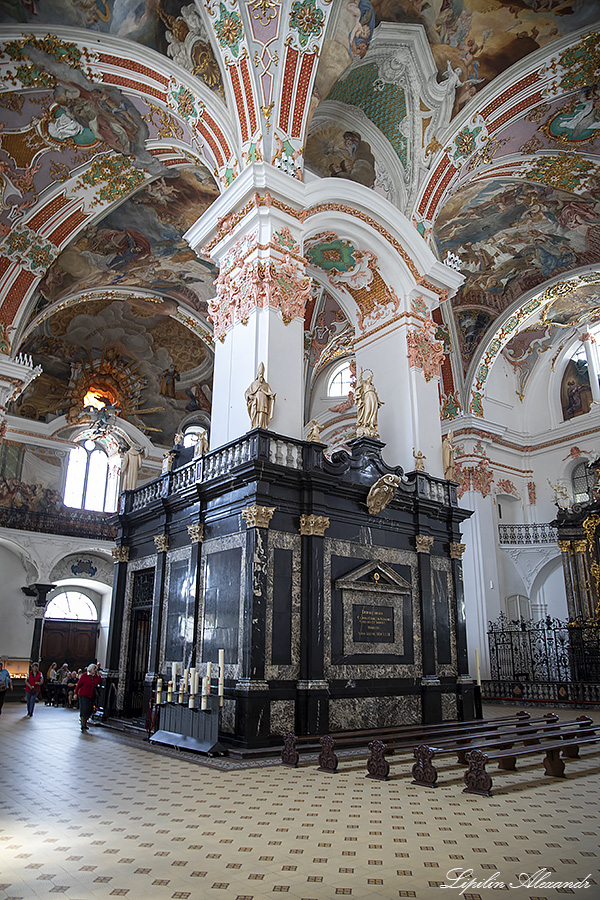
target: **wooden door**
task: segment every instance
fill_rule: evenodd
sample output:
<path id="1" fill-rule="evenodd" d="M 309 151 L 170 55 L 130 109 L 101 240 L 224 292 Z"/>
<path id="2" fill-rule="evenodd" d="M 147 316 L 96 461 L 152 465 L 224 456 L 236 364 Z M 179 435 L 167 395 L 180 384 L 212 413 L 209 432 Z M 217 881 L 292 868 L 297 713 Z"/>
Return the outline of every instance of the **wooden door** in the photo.
<path id="1" fill-rule="evenodd" d="M 96 661 L 97 643 L 99 627 L 97 622 L 70 620 L 44 619 L 41 652 L 41 670 L 44 677 L 52 662 L 56 662 L 59 669 L 65 661 L 71 670 L 85 669 L 89 664 Z"/>

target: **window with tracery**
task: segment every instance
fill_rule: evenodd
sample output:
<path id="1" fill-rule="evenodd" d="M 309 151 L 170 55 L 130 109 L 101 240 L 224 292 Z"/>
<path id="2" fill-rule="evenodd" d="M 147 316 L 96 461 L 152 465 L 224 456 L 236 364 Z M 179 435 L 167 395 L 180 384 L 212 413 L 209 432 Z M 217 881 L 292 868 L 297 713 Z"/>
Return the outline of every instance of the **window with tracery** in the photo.
<path id="1" fill-rule="evenodd" d="M 351 388 L 351 382 L 352 376 L 350 366 L 350 362 L 346 361 L 335 369 L 330 378 L 328 386 L 328 396 L 335 397 L 346 396 Z"/>
<path id="2" fill-rule="evenodd" d="M 119 466 L 112 463 L 102 445 L 88 438 L 83 444 L 72 450 L 69 455 L 63 500 L 66 506 L 93 511 L 115 512 L 119 483 Z"/>
<path id="3" fill-rule="evenodd" d="M 76 591 L 66 591 L 56 595 L 50 602 L 44 614 L 45 618 L 93 621 L 97 621 L 98 617 L 98 613 L 96 608 L 92 601 L 85 595 Z"/>

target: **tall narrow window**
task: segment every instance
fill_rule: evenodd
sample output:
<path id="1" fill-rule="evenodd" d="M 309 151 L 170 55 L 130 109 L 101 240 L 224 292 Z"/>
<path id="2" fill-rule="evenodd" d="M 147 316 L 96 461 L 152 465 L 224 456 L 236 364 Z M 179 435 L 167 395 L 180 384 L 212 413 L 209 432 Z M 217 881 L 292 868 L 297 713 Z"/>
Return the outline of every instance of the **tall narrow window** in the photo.
<path id="1" fill-rule="evenodd" d="M 114 466 L 110 465 L 108 456 L 105 450 L 89 438 L 84 444 L 70 451 L 64 494 L 64 504 L 73 508 L 111 512 L 116 508 L 118 473 Z"/>
<path id="2" fill-rule="evenodd" d="M 330 379 L 328 387 L 328 395 L 334 397 L 347 395 L 351 387 L 351 379 L 350 362 L 346 361 L 334 371 Z"/>

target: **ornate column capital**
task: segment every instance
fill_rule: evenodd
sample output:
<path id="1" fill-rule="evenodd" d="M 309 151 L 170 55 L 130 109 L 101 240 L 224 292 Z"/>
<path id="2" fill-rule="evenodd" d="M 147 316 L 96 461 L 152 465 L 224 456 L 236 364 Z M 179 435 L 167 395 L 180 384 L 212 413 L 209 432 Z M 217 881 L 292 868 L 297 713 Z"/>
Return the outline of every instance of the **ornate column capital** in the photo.
<path id="1" fill-rule="evenodd" d="M 450 555 L 451 559 L 461 560 L 464 553 L 466 549 L 466 545 L 462 543 L 454 542 L 450 542 Z"/>
<path id="2" fill-rule="evenodd" d="M 571 542 L 567 540 L 560 540 L 557 542 L 560 550 L 564 553 L 569 553 L 571 549 Z"/>
<path id="3" fill-rule="evenodd" d="M 254 505 L 242 509 L 241 514 L 246 523 L 248 528 L 253 527 L 261 527 L 268 528 L 271 519 L 275 511 L 275 507 L 266 507 Z"/>
<path id="4" fill-rule="evenodd" d="M 419 534 L 415 536 L 416 548 L 417 553 L 430 553 L 432 547 L 434 542 L 434 537 L 427 535 L 421 535 Z"/>
<path id="5" fill-rule="evenodd" d="M 204 533 L 204 528 L 203 524 L 199 523 L 195 523 L 187 526 L 188 535 L 192 543 L 200 543 L 203 541 Z"/>
<path id="6" fill-rule="evenodd" d="M 321 516 L 312 515 L 302 515 L 300 518 L 300 535 L 313 535 L 324 536 L 325 530 L 329 527 L 330 523 L 329 517 Z"/>
<path id="7" fill-rule="evenodd" d="M 587 540 L 578 540 L 572 542 L 573 551 L 576 553 L 585 553 L 587 549 Z"/>
<path id="8" fill-rule="evenodd" d="M 117 546 L 111 549 L 111 553 L 113 560 L 115 564 L 129 561 L 130 546 L 122 545 L 121 546 Z"/>
<path id="9" fill-rule="evenodd" d="M 153 539 L 158 552 L 168 552 L 168 534 L 161 534 L 159 535 L 155 535 Z"/>

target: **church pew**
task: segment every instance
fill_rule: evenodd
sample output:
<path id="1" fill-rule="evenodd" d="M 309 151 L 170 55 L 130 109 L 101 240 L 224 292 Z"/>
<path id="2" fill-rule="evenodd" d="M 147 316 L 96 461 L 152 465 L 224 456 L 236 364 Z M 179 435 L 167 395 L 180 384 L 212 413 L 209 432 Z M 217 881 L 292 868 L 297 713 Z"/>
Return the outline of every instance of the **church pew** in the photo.
<path id="1" fill-rule="evenodd" d="M 333 746 L 340 747 L 365 746 L 365 753 L 369 741 L 375 737 L 381 737 L 390 740 L 401 735 L 415 739 L 422 735 L 424 738 L 435 733 L 452 732 L 457 729 L 464 730 L 495 728 L 506 722 L 522 722 L 531 720 L 530 712 L 522 711 L 490 720 L 477 719 L 464 721 L 457 720 L 429 725 L 404 725 L 349 732 L 337 732 L 333 735 L 320 736 L 314 735 L 297 736 L 290 731 L 283 736 L 283 747 L 281 753 L 282 764 L 294 767 L 298 765 L 300 752 L 308 753 L 323 752 L 322 742 L 326 738 L 334 743 L 331 746 L 327 743 L 327 754 L 333 751 Z M 320 767 L 326 771 L 334 771 L 337 766 L 333 769 L 327 765 Z"/>
<path id="2" fill-rule="evenodd" d="M 586 737 L 581 736 L 565 737 L 561 740 L 532 747 L 517 748 L 508 755 L 502 751 L 491 753 L 486 753 L 478 749 L 474 749 L 468 753 L 468 768 L 464 775 L 465 787 L 462 792 L 476 794 L 482 796 L 492 796 L 492 778 L 486 770 L 486 765 L 498 759 L 498 770 L 515 770 L 517 758 L 533 756 L 541 752 L 545 754 L 543 760 L 545 774 L 552 777 L 564 777 L 565 764 L 564 758 L 579 758 L 579 747 L 583 744 L 597 744 L 600 726 L 593 726 L 594 735 Z"/>

